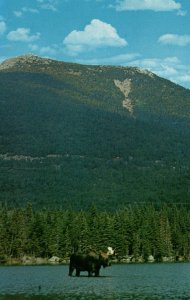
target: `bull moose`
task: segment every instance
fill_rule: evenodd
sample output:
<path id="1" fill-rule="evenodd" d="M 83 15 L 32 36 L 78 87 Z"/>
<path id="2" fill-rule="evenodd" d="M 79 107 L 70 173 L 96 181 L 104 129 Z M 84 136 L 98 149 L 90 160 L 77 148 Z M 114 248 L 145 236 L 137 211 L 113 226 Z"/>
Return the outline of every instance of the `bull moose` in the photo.
<path id="1" fill-rule="evenodd" d="M 110 260 L 110 256 L 114 254 L 113 248 L 109 247 L 107 253 L 102 252 L 98 253 L 91 251 L 89 253 L 85 254 L 77 253 L 73 253 L 70 258 L 69 272 L 69 276 L 72 276 L 74 270 L 76 269 L 76 276 L 80 276 L 80 272 L 83 271 L 87 271 L 89 277 L 93 275 L 93 273 L 96 277 L 100 275 L 99 274 L 101 266 L 106 267 L 110 266 L 111 265 Z"/>

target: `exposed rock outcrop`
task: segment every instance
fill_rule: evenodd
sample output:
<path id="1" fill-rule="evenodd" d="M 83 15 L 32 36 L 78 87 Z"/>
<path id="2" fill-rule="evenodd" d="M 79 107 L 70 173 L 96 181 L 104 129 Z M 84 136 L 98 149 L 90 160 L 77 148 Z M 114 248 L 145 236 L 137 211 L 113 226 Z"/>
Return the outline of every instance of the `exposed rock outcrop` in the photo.
<path id="1" fill-rule="evenodd" d="M 39 64 L 48 65 L 53 61 L 50 59 L 43 59 L 35 55 L 31 54 L 27 54 L 25 55 L 19 56 L 12 58 L 8 59 L 4 61 L 0 64 L 0 70 L 2 70 L 11 69 L 15 67 L 20 68 L 24 68 L 26 64 Z"/>
<path id="2" fill-rule="evenodd" d="M 60 258 L 56 256 L 52 256 L 48 261 L 48 262 L 53 264 L 58 263 L 60 262 Z"/>
<path id="3" fill-rule="evenodd" d="M 131 91 L 131 80 L 129 79 L 125 79 L 124 81 L 114 80 L 115 85 L 119 88 L 122 93 L 124 94 L 125 98 L 123 101 L 123 107 L 125 107 L 132 115 L 133 113 L 133 105 L 131 99 L 129 98 L 129 94 Z"/>

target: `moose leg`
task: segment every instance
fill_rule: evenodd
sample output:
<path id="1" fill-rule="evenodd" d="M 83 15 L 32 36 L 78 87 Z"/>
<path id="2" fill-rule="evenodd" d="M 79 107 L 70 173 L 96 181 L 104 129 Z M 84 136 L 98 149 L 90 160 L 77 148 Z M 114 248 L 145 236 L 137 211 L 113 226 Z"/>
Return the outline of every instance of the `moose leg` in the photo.
<path id="1" fill-rule="evenodd" d="M 95 277 L 98 277 L 99 276 L 100 268 L 96 268 L 95 273 Z"/>
<path id="2" fill-rule="evenodd" d="M 88 271 L 88 277 L 92 277 L 92 271 L 90 271 L 92 270 Z"/>
<path id="3" fill-rule="evenodd" d="M 76 276 L 79 277 L 80 275 L 80 269 L 77 268 L 76 271 Z"/>
<path id="4" fill-rule="evenodd" d="M 72 276 L 73 270 L 74 272 L 74 268 L 71 263 L 69 266 L 69 276 Z"/>

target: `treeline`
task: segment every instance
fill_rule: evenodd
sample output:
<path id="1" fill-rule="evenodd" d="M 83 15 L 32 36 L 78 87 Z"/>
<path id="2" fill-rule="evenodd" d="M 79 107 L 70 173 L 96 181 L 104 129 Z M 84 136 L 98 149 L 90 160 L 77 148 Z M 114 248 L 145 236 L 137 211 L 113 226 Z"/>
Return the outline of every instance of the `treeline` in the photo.
<path id="1" fill-rule="evenodd" d="M 12 257 L 20 259 L 24 256 L 29 256 L 47 258 L 57 256 L 63 259 L 67 259 L 76 246 L 80 251 L 88 251 L 89 249 L 100 250 L 105 250 L 108 246 L 112 246 L 116 250 L 118 261 L 122 258 L 131 256 L 135 259 L 141 257 L 146 261 L 151 254 L 159 262 L 164 257 L 174 257 L 175 260 L 181 257 L 185 260 L 190 260 L 190 209 L 186 207 L 169 206 L 165 205 L 161 207 L 149 204 L 147 205 L 130 205 L 123 209 L 113 212 L 100 211 L 93 205 L 88 211 L 79 211 L 58 209 L 54 210 L 47 210 L 35 211 L 30 204 L 27 207 L 10 209 L 5 206 L 1 206 L 0 211 L 0 257 L 1 263 L 5 263 Z"/>

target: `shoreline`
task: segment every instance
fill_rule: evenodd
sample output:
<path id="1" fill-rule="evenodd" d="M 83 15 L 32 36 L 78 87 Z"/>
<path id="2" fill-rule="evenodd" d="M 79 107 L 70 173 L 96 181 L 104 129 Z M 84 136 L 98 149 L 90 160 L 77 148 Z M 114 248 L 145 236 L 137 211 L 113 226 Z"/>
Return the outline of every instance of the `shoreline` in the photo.
<path id="1" fill-rule="evenodd" d="M 8 258 L 3 261 L 0 262 L 0 267 L 3 266 L 42 266 L 65 265 L 69 265 L 69 258 L 61 258 L 54 256 L 50 258 L 34 257 L 28 257 L 25 256 L 21 258 Z M 180 257 L 175 258 L 171 256 L 172 257 L 162 257 L 162 258 L 158 260 L 154 259 L 152 256 L 145 260 L 144 258 L 140 257 L 134 258 L 136 257 L 128 257 L 117 259 L 115 259 L 111 260 L 112 264 L 146 264 L 161 263 L 165 264 L 166 263 L 186 263 L 190 262 L 190 258 Z"/>

